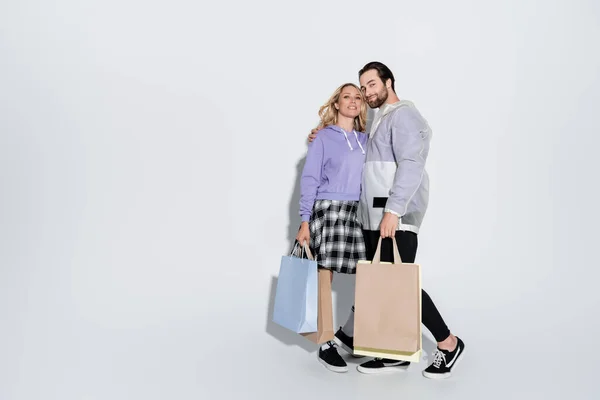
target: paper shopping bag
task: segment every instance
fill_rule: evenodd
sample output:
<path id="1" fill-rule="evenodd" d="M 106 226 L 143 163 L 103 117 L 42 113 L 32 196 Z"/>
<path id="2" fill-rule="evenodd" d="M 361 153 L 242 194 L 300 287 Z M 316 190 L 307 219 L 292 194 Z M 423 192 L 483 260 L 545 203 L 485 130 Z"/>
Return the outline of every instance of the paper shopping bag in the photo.
<path id="1" fill-rule="evenodd" d="M 318 272 L 318 283 L 319 287 L 318 294 L 318 306 L 317 331 L 309 333 L 302 333 L 303 336 L 309 340 L 317 344 L 321 344 L 334 339 L 333 316 L 331 272 L 325 269 L 320 269 Z"/>
<path id="2" fill-rule="evenodd" d="M 304 244 L 303 249 L 307 253 L 308 259 L 297 255 L 298 243 L 289 256 L 282 256 L 276 290 L 272 321 L 296 333 L 308 333 L 317 331 L 318 299 L 318 282 L 317 263 L 312 258 L 308 245 Z"/>
<path id="3" fill-rule="evenodd" d="M 354 353 L 360 355 L 410 361 L 419 363 L 422 351 L 421 312 L 421 276 L 420 265 L 412 263 L 402 263 L 395 238 L 393 238 L 394 263 L 380 262 L 381 245 L 382 239 L 380 238 L 376 252 L 372 262 L 364 261 L 358 261 L 356 277 L 355 300 Z"/>

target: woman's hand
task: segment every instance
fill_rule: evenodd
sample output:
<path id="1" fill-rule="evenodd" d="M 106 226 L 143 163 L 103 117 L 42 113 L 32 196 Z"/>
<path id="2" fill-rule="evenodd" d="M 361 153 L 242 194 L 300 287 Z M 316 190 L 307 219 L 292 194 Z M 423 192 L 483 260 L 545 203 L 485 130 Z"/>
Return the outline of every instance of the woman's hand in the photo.
<path id="1" fill-rule="evenodd" d="M 300 245 L 300 246 L 304 246 L 305 242 L 307 246 L 310 244 L 310 235 L 309 226 L 308 222 L 302 222 L 298 234 L 297 233 L 296 239 Z"/>

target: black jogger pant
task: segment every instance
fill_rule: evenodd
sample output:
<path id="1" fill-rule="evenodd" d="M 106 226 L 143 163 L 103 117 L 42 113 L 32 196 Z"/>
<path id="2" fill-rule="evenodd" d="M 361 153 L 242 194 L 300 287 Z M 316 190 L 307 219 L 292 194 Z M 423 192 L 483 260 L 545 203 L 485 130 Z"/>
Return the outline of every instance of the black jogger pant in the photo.
<path id="1" fill-rule="evenodd" d="M 422 322 L 425 326 L 433 335 L 438 342 L 445 340 L 451 334 L 446 324 L 429 295 L 422 289 Z M 418 244 L 417 234 L 407 231 L 396 231 L 395 236 L 399 252 L 403 262 L 410 263 L 414 263 L 415 261 Z M 380 235 L 380 231 L 363 230 L 363 232 L 366 248 L 366 256 L 368 260 L 372 260 L 376 251 Z M 393 242 L 391 238 L 386 238 L 382 240 L 381 251 L 381 261 L 389 262 L 393 262 Z"/>

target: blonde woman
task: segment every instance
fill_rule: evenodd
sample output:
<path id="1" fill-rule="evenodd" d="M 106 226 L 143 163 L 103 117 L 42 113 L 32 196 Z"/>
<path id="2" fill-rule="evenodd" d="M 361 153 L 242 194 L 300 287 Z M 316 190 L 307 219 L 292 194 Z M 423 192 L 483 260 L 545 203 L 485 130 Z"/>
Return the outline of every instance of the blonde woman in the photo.
<path id="1" fill-rule="evenodd" d="M 366 250 L 361 228 L 357 218 L 357 212 L 360 196 L 363 165 L 365 161 L 365 149 L 368 137 L 365 133 L 367 110 L 363 94 L 357 86 L 349 82 L 339 87 L 318 112 L 321 120 L 317 137 L 310 143 L 301 179 L 300 217 L 302 222 L 296 238 L 299 244 L 308 243 L 319 267 L 330 271 L 332 279 L 333 272 L 351 274 L 355 274 L 357 261 L 366 259 Z M 335 372 L 345 372 L 349 369 L 343 358 L 339 355 L 336 342 L 330 341 L 320 346 L 318 359 L 328 369 Z"/>

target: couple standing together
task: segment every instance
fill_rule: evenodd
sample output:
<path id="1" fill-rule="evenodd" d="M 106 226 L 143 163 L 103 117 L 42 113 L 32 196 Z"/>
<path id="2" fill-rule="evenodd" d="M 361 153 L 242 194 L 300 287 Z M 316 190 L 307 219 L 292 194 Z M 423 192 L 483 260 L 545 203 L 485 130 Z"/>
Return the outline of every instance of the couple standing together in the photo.
<path id="1" fill-rule="evenodd" d="M 414 263 L 418 242 L 417 236 L 428 204 L 428 176 L 425 169 L 431 135 L 430 127 L 412 103 L 398 98 L 395 91 L 395 80 L 390 68 L 379 62 L 369 62 L 359 72 L 360 88 L 350 82 L 340 86 L 318 112 L 321 119 L 318 129 L 309 134 L 309 147 L 301 179 L 300 217 L 302 222 L 296 239 L 300 244 L 308 242 L 319 268 L 330 270 L 333 280 L 333 272 L 355 274 L 357 260 L 373 260 L 380 236 L 384 238 L 381 247 L 381 261 L 393 262 L 393 241 L 394 236 L 403 262 Z M 437 347 L 432 363 L 422 372 L 425 377 L 434 379 L 449 378 L 457 362 L 463 357 L 464 342 L 452 334 L 429 295 L 422 291 L 422 322 L 437 340 Z M 327 368 L 335 372 L 347 372 L 349 367 L 338 352 L 338 346 L 353 355 L 354 306 L 347 321 L 335 334 L 334 340 L 320 345 L 318 360 Z M 361 364 L 356 368 L 363 373 L 375 373 L 406 370 L 410 362 L 381 358 L 376 358 Z M 370 138 L 366 133 L 367 102 L 371 108 L 379 108 L 372 124 Z"/>

